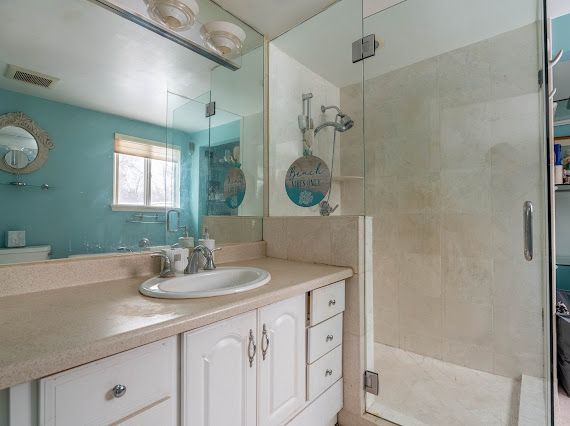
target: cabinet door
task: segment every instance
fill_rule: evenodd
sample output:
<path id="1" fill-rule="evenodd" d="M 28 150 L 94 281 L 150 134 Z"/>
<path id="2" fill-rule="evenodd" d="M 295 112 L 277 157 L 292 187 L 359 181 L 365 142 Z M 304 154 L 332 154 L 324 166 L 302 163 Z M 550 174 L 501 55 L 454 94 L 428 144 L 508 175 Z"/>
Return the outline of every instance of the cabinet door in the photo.
<path id="1" fill-rule="evenodd" d="M 256 333 L 256 312 L 254 311 L 183 334 L 182 361 L 182 395 L 181 400 L 182 424 L 189 426 L 256 426 L 256 361 L 255 357 Z"/>
<path id="2" fill-rule="evenodd" d="M 306 355 L 305 342 L 306 305 L 305 300 L 305 294 L 297 297 L 259 309 L 258 316 L 259 349 L 258 360 L 259 387 L 258 398 L 258 426 L 281 425 L 305 405 L 306 376 L 305 359 Z"/>

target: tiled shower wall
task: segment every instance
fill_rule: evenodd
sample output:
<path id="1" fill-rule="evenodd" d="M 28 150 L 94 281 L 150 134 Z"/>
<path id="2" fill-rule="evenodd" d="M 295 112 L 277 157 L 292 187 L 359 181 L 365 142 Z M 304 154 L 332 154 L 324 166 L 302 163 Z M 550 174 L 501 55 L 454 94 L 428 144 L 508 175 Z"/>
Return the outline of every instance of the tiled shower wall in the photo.
<path id="1" fill-rule="evenodd" d="M 365 76 L 365 119 L 366 215 L 373 216 L 374 296 L 374 333 L 376 341 L 435 358 L 501 375 L 519 377 L 521 373 L 542 377 L 543 330 L 542 315 L 543 297 L 541 259 L 545 249 L 537 247 L 537 261 L 525 262 L 522 252 L 522 206 L 525 199 L 535 202 L 535 242 L 541 241 L 545 231 L 536 227 L 543 222 L 539 108 L 537 27 L 530 25 L 380 76 Z M 343 173 L 357 174 L 363 170 L 362 143 L 343 141 L 341 159 Z M 341 108 L 354 117 L 361 117 L 362 95 L 360 84 L 341 88 Z M 351 204 L 362 205 L 358 192 L 342 194 L 357 197 Z"/>
<path id="2" fill-rule="evenodd" d="M 334 110 L 322 115 L 320 105 L 340 105 L 340 89 L 291 57 L 272 42 L 269 48 L 270 63 L 269 82 L 269 131 L 270 135 L 269 154 L 269 212 L 271 216 L 319 216 L 319 206 L 305 208 L 295 205 L 288 197 L 285 190 L 285 176 L 290 165 L 303 154 L 303 138 L 298 126 L 297 116 L 302 113 L 302 94 L 310 92 L 314 95 L 311 101 L 311 113 L 315 127 L 323 121 L 334 121 Z M 333 129 L 329 127 L 322 130 L 315 139 L 313 153 L 324 160 L 331 167 Z M 333 206 L 340 202 L 340 186 L 334 183 L 330 201 Z M 339 153 L 340 135 L 337 134 L 337 145 L 334 174 L 339 175 Z M 341 214 L 342 206 L 334 214 Z"/>

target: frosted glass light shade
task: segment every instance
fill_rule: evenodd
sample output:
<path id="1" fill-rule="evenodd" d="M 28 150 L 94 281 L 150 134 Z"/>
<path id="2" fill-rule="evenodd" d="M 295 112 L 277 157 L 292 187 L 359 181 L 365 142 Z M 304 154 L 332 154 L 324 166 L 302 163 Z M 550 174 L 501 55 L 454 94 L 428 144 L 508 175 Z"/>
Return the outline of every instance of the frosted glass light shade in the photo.
<path id="1" fill-rule="evenodd" d="M 154 20 L 166 26 L 173 31 L 185 31 L 194 25 L 197 16 L 199 12 L 199 5 L 193 0 L 148 0 L 148 15 Z"/>

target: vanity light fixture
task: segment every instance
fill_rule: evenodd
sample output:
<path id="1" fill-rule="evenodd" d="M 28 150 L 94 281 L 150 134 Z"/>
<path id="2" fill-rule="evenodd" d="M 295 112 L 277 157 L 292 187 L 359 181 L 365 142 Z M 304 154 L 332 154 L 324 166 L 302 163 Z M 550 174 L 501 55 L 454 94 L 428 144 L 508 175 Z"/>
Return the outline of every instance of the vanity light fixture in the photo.
<path id="1" fill-rule="evenodd" d="M 130 0 L 88 0 L 138 25 L 180 45 L 204 57 L 233 71 L 241 67 L 230 56 L 221 54 L 222 49 L 214 49 L 204 46 L 203 42 L 193 30 L 187 31 L 190 27 L 196 23 L 196 17 L 199 11 L 199 7 L 195 0 L 138 0 L 134 2 Z M 131 7 L 125 7 L 125 3 L 129 3 Z"/>
<path id="2" fill-rule="evenodd" d="M 238 56 L 241 52 L 242 47 L 246 37 L 246 33 L 238 26 L 232 23 L 224 21 L 212 21 L 203 25 L 200 31 L 201 36 L 206 46 L 218 52 L 224 57 L 231 58 Z"/>
<path id="3" fill-rule="evenodd" d="M 187 30 L 193 26 L 199 11 L 199 7 L 195 0 L 147 0 L 148 9 L 148 13 L 151 18 L 172 30 L 178 32 Z"/>

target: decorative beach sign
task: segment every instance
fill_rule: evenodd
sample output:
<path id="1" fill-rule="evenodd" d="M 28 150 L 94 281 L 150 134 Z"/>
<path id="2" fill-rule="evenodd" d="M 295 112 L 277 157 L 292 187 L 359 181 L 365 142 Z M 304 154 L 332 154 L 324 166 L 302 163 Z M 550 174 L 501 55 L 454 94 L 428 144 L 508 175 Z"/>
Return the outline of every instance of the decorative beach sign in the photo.
<path id="1" fill-rule="evenodd" d="M 299 158 L 292 163 L 287 172 L 285 182 L 285 189 L 290 199 L 297 205 L 303 207 L 310 207 L 319 204 L 325 197 L 330 188 L 330 183 L 331 177 L 329 169 L 325 162 L 320 158 L 310 154 Z"/>
<path id="2" fill-rule="evenodd" d="M 246 182 L 244 172 L 239 168 L 233 167 L 227 171 L 224 181 L 224 192 L 225 204 L 230 208 L 234 209 L 240 206 L 244 198 L 246 190 Z"/>

